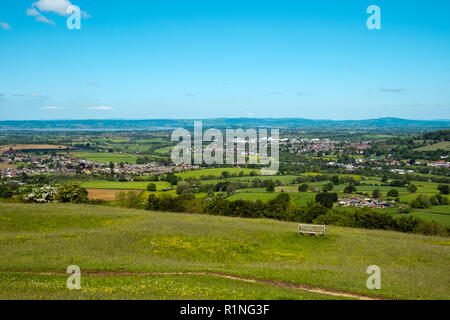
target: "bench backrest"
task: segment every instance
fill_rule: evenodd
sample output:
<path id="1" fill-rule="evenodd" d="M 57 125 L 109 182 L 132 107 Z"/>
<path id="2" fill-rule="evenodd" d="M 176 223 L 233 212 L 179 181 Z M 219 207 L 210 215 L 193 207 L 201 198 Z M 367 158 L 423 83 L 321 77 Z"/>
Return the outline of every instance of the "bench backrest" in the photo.
<path id="1" fill-rule="evenodd" d="M 321 234 L 325 234 L 327 230 L 327 229 L 326 225 L 319 225 L 303 224 L 299 224 L 298 232 L 301 233 Z"/>

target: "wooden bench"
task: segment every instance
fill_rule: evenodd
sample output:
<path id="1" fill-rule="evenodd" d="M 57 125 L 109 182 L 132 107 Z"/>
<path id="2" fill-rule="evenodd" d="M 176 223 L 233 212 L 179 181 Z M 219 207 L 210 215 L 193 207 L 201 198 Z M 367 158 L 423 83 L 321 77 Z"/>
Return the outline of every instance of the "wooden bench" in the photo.
<path id="1" fill-rule="evenodd" d="M 319 225 L 303 224 L 299 224 L 298 231 L 299 235 L 307 234 L 316 235 L 320 235 L 325 236 L 326 234 L 327 229 L 326 225 Z"/>

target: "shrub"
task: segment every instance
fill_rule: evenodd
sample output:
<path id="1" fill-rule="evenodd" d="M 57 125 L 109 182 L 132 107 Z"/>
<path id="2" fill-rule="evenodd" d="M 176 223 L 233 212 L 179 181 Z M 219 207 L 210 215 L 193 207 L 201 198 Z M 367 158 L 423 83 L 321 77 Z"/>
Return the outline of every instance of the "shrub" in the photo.
<path id="1" fill-rule="evenodd" d="M 192 187 L 190 183 L 185 181 L 179 181 L 177 185 L 176 193 L 180 195 L 181 194 L 188 194 L 192 192 Z"/>
<path id="2" fill-rule="evenodd" d="M 10 187 L 4 184 L 0 184 L 0 198 L 7 199 L 11 198 L 13 194 L 13 192 Z"/>
<path id="3" fill-rule="evenodd" d="M 438 223 L 434 221 L 430 221 L 430 222 L 422 220 L 419 220 L 418 223 L 414 229 L 413 233 L 419 233 L 427 235 L 435 235 L 448 236 L 449 232 L 449 228 L 446 228 L 445 226 Z"/>
<path id="4" fill-rule="evenodd" d="M 375 198 L 379 198 L 381 195 L 381 191 L 378 189 L 374 189 L 372 193 L 372 197 Z"/>
<path id="5" fill-rule="evenodd" d="M 407 188 L 407 190 L 411 193 L 416 193 L 416 192 L 418 188 L 413 184 L 409 184 Z"/>
<path id="6" fill-rule="evenodd" d="M 318 203 L 309 203 L 308 206 L 304 207 L 297 208 L 294 213 L 295 221 L 299 222 L 310 223 L 314 221 L 317 218 L 323 215 L 327 214 L 328 210 L 329 209 L 323 206 Z"/>
<path id="7" fill-rule="evenodd" d="M 356 192 L 357 190 L 355 186 L 356 185 L 350 184 L 344 188 L 344 193 L 347 193 L 348 194 Z"/>
<path id="8" fill-rule="evenodd" d="M 273 193 L 275 190 L 275 184 L 271 179 L 270 181 L 266 186 L 266 191 L 270 193 Z"/>
<path id="9" fill-rule="evenodd" d="M 418 195 L 415 200 L 412 201 L 411 206 L 413 208 L 417 208 L 421 209 L 428 208 L 431 206 L 431 203 L 429 198 L 423 195 Z"/>
<path id="10" fill-rule="evenodd" d="M 322 192 L 324 193 L 320 193 L 316 194 L 315 198 L 316 202 L 317 202 L 326 207 L 331 208 L 333 205 L 333 203 L 338 201 L 338 197 L 337 193 L 332 193 Z"/>
<path id="11" fill-rule="evenodd" d="M 156 184 L 154 183 L 149 183 L 147 186 L 147 191 L 148 191 L 152 192 L 157 190 Z"/>
<path id="12" fill-rule="evenodd" d="M 395 198 L 399 196 L 399 193 L 397 189 L 392 189 L 388 191 L 387 194 L 388 197 L 392 197 Z"/>
<path id="13" fill-rule="evenodd" d="M 143 208 L 144 206 L 142 199 L 139 195 L 132 191 L 128 191 L 130 192 L 119 192 L 116 196 L 116 204 L 121 207 L 130 208 L 137 208 L 135 209 Z"/>
<path id="14" fill-rule="evenodd" d="M 55 199 L 61 202 L 66 203 L 89 203 L 88 197 L 88 193 L 86 189 L 82 187 L 80 182 L 74 181 L 63 185 L 59 187 L 57 192 L 55 196 Z"/>
<path id="15" fill-rule="evenodd" d="M 450 189 L 449 185 L 448 185 L 440 184 L 442 185 L 438 185 L 438 187 L 437 187 L 441 194 L 448 195 L 450 193 Z"/>
<path id="16" fill-rule="evenodd" d="M 298 191 L 301 192 L 306 192 L 308 190 L 309 186 L 308 184 L 302 184 L 298 186 Z"/>
<path id="17" fill-rule="evenodd" d="M 54 201 L 58 190 L 56 187 L 48 186 L 43 186 L 41 187 L 35 187 L 31 189 L 32 190 L 25 193 L 24 193 L 22 197 L 25 202 L 30 202 L 45 203 Z"/>

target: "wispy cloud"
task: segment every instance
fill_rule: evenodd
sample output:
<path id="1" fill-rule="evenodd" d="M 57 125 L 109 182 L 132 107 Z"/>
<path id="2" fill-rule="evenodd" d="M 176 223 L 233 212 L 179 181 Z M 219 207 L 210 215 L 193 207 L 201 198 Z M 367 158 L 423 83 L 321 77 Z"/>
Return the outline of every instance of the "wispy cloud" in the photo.
<path id="1" fill-rule="evenodd" d="M 26 15 L 36 17 L 36 21 L 41 22 L 47 23 L 48 24 L 55 25 L 55 22 L 47 18 L 34 8 L 30 8 L 26 10 Z"/>
<path id="2" fill-rule="evenodd" d="M 100 84 L 96 82 L 91 81 L 89 82 L 88 83 L 89 86 L 98 87 L 100 86 Z"/>
<path id="3" fill-rule="evenodd" d="M 270 93 L 273 95 L 282 95 L 282 92 L 278 91 L 274 91 Z"/>
<path id="4" fill-rule="evenodd" d="M 12 94 L 12 96 L 17 97 L 25 97 L 28 95 L 20 93 L 14 93 L 16 94 Z"/>
<path id="5" fill-rule="evenodd" d="M 26 14 L 29 16 L 35 16 L 37 21 L 55 25 L 55 23 L 51 20 L 44 16 L 41 12 L 45 12 L 57 14 L 61 16 L 68 16 L 67 9 L 73 5 L 69 0 L 39 0 L 32 3 L 31 8 L 27 9 Z M 90 15 L 86 12 L 81 10 L 81 16 L 84 18 L 90 18 Z"/>
<path id="6" fill-rule="evenodd" d="M 58 106 L 57 106 L 46 106 L 42 108 L 45 110 L 58 110 L 62 108 Z"/>
<path id="7" fill-rule="evenodd" d="M 302 91 L 298 91 L 297 94 L 299 96 L 307 96 L 311 95 L 311 93 Z"/>
<path id="8" fill-rule="evenodd" d="M 404 89 L 400 88 L 384 88 L 380 89 L 381 92 L 394 93 L 399 93 L 404 91 Z"/>
<path id="9" fill-rule="evenodd" d="M 108 106 L 94 106 L 89 108 L 90 110 L 94 110 L 107 111 L 112 110 L 115 108 Z"/>
<path id="10" fill-rule="evenodd" d="M 36 93 L 31 93 L 29 96 L 34 99 L 39 100 L 46 100 L 50 98 L 50 96 L 40 94 Z"/>
<path id="11" fill-rule="evenodd" d="M 192 93 L 185 93 L 185 96 L 192 97 L 196 97 L 196 95 Z"/>
<path id="12" fill-rule="evenodd" d="M 0 22 L 0 27 L 5 30 L 10 30 L 11 28 L 11 27 L 8 23 L 4 22 Z"/>

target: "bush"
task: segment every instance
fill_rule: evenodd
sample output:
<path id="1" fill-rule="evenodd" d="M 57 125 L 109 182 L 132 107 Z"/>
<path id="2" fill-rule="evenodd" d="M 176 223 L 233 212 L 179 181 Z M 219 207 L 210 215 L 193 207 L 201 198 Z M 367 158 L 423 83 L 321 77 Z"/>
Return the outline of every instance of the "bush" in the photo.
<path id="1" fill-rule="evenodd" d="M 333 205 L 333 203 L 338 201 L 338 197 L 337 193 L 332 193 L 322 192 L 324 193 L 320 193 L 316 194 L 315 198 L 316 202 L 317 202 L 326 207 L 331 208 Z"/>
<path id="2" fill-rule="evenodd" d="M 379 198 L 381 195 L 381 191 L 378 189 L 374 189 L 372 193 L 372 197 L 375 198 Z"/>
<path id="3" fill-rule="evenodd" d="M 190 183 L 185 181 L 179 181 L 177 186 L 176 193 L 180 195 L 181 194 L 187 194 L 192 193 L 192 187 Z"/>
<path id="4" fill-rule="evenodd" d="M 397 189 L 392 189 L 387 192 L 387 196 L 390 197 L 394 198 L 399 197 L 399 193 Z"/>
<path id="5" fill-rule="evenodd" d="M 266 191 L 269 193 L 273 193 L 275 190 L 275 184 L 271 179 L 270 181 L 266 186 Z"/>
<path id="6" fill-rule="evenodd" d="M 139 195 L 132 191 L 128 191 L 130 192 L 119 192 L 116 196 L 116 204 L 121 207 L 130 208 L 135 208 L 137 209 L 144 208 L 144 205 L 142 199 Z"/>
<path id="7" fill-rule="evenodd" d="M 449 228 L 446 227 L 434 221 L 429 221 L 431 222 L 420 220 L 419 220 L 417 225 L 416 226 L 413 231 L 415 233 L 420 233 L 426 235 L 435 235 L 448 236 L 449 232 Z"/>
<path id="8" fill-rule="evenodd" d="M 440 184 L 442 185 L 438 185 L 438 187 L 437 187 L 441 194 L 448 195 L 450 193 L 450 189 L 449 185 L 448 185 Z"/>
<path id="9" fill-rule="evenodd" d="M 56 187 L 48 186 L 43 186 L 41 187 L 35 187 L 30 190 L 32 191 L 25 192 L 22 196 L 23 200 L 26 202 L 46 203 L 54 201 L 58 190 Z"/>
<path id="10" fill-rule="evenodd" d="M 294 213 L 294 217 L 295 221 L 299 222 L 310 223 L 314 221 L 315 219 L 328 213 L 328 208 L 327 208 L 323 206 L 318 203 L 309 203 L 308 206 L 304 207 L 297 208 Z"/>
<path id="11" fill-rule="evenodd" d="M 308 190 L 309 186 L 308 184 L 302 184 L 298 186 L 298 191 L 301 192 L 306 192 Z"/>
<path id="12" fill-rule="evenodd" d="M 407 190 L 411 193 L 416 193 L 416 192 L 418 188 L 413 184 L 409 184 L 407 188 Z"/>
<path id="13" fill-rule="evenodd" d="M 351 193 L 355 193 L 357 191 L 356 187 L 352 184 L 349 185 L 344 188 L 344 193 L 351 194 Z"/>
<path id="14" fill-rule="evenodd" d="M 156 184 L 154 183 L 149 183 L 147 186 L 147 191 L 148 191 L 152 192 L 157 190 Z"/>
<path id="15" fill-rule="evenodd" d="M 421 209 L 428 208 L 431 206 L 431 203 L 429 198 L 423 195 L 418 195 L 415 200 L 412 201 L 411 206 L 413 208 L 417 208 Z"/>
<path id="16" fill-rule="evenodd" d="M 59 187 L 57 192 L 54 199 L 64 203 L 89 203 L 88 197 L 88 193 L 86 189 L 82 187 L 80 182 L 74 181 L 63 185 Z"/>
<path id="17" fill-rule="evenodd" d="M 13 194 L 13 192 L 10 187 L 4 184 L 0 184 L 0 198 L 7 199 L 11 198 Z"/>

